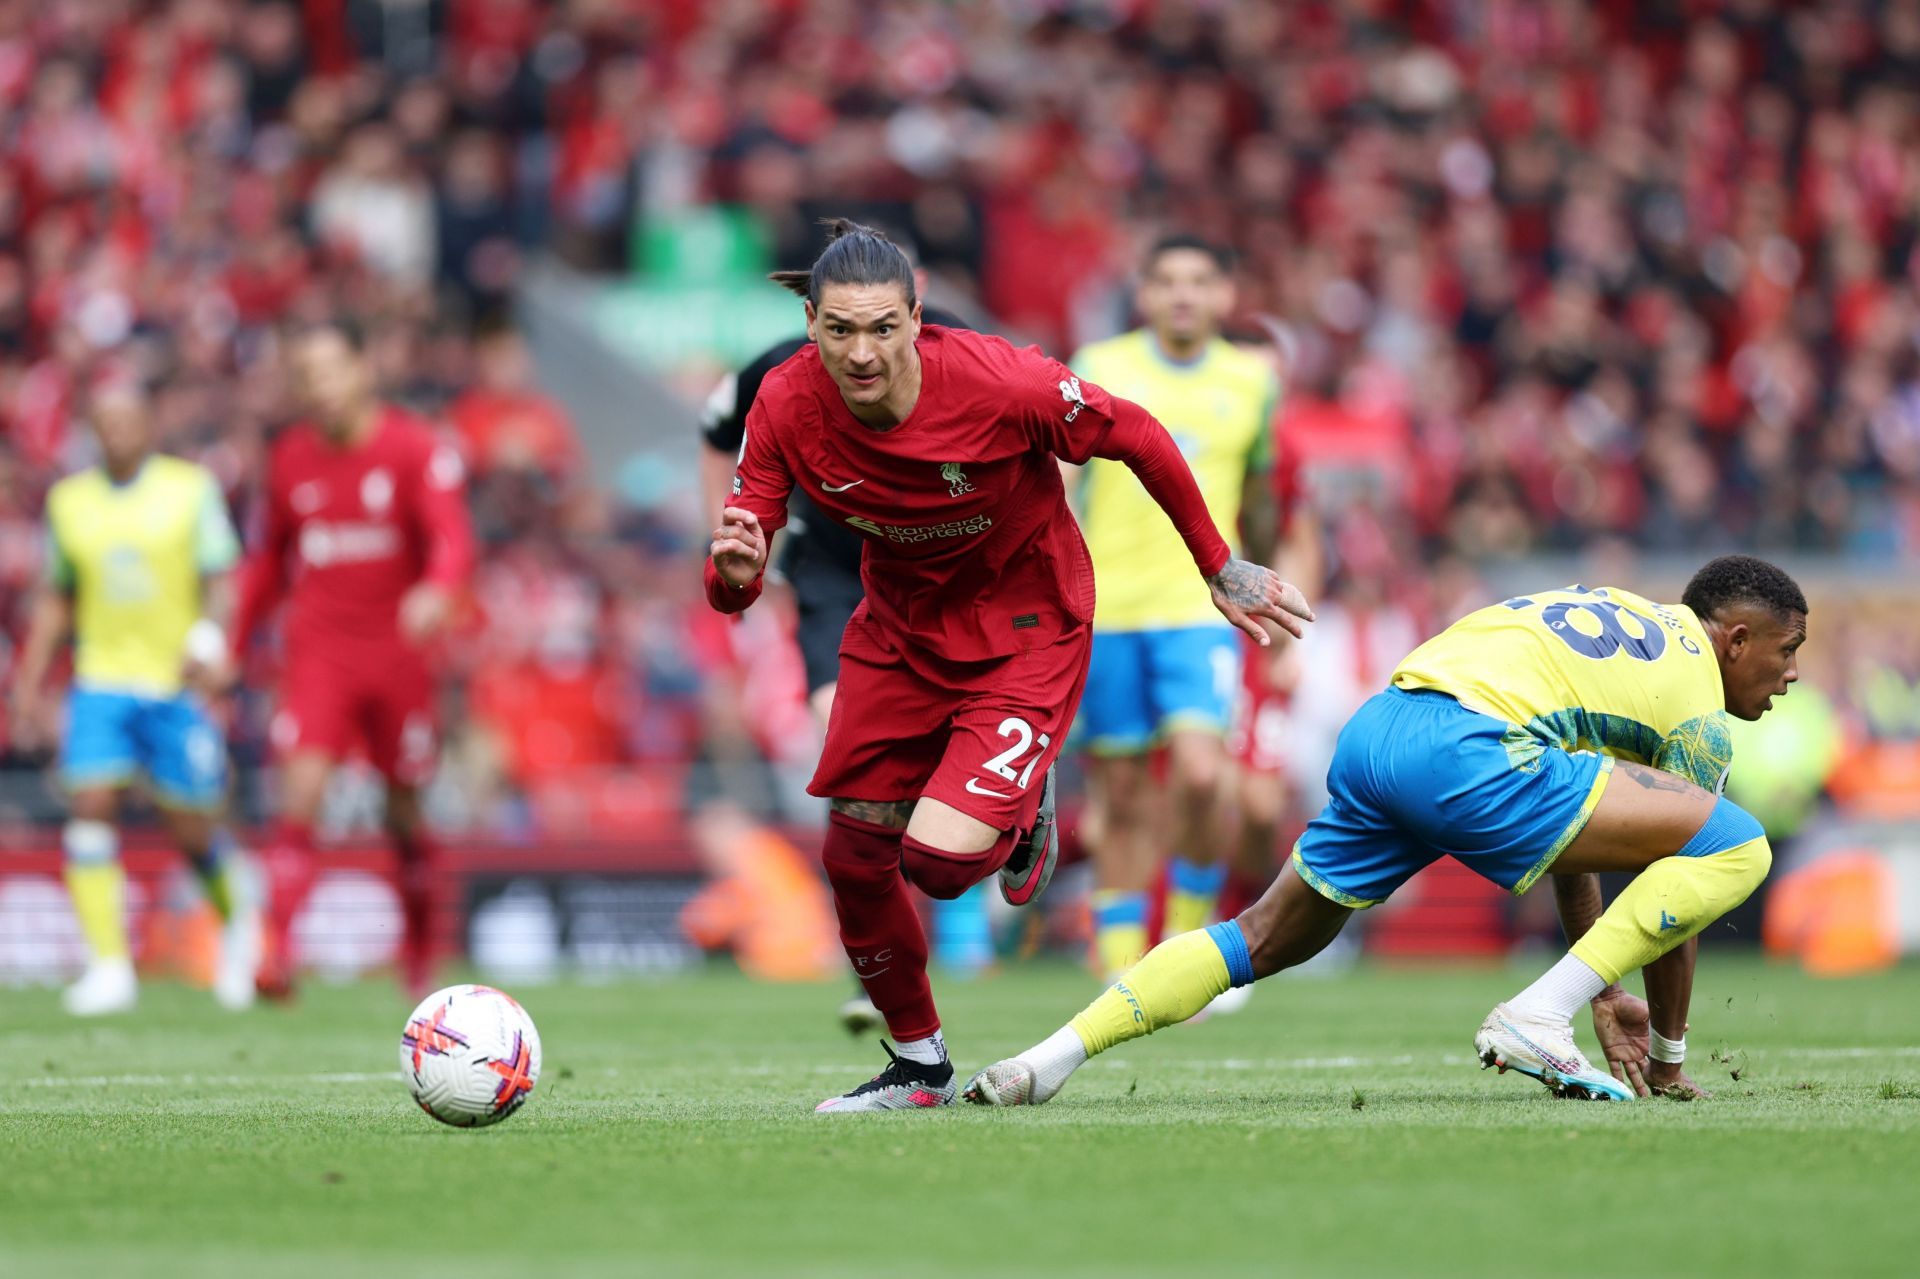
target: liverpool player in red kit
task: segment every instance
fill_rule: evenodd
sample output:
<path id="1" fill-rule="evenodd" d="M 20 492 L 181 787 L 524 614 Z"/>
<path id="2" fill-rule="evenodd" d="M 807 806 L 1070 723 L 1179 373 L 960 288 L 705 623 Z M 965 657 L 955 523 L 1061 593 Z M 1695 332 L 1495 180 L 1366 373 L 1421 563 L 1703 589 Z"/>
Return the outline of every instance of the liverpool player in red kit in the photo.
<path id="1" fill-rule="evenodd" d="M 905 882 L 950 899 L 997 871 L 1004 897 L 1018 906 L 1034 899 L 1050 877 L 1059 849 L 1040 813 L 1046 777 L 1072 722 L 1087 672 L 1094 587 L 1089 557 L 1067 507 L 1056 460 L 1122 459 L 1179 528 L 1223 615 L 1264 642 L 1263 616 L 1298 634 L 1311 613 L 1300 594 L 1260 566 L 1232 559 L 1175 444 L 1147 412 L 1078 379 L 1061 363 L 993 337 L 922 324 L 910 264 L 883 236 L 843 220 L 813 269 L 774 277 L 804 296 L 811 345 L 767 376 L 750 415 L 734 488 L 705 571 L 709 601 L 722 612 L 739 612 L 757 599 L 773 533 L 784 524 L 789 493 L 798 485 L 822 514 L 863 534 L 865 600 L 850 620 L 840 650 L 840 680 L 812 793 L 832 799 L 824 857 L 847 954 L 898 1045 L 882 1074 L 817 1108 L 829 1113 L 950 1105 L 956 1090 L 927 976 L 927 942 Z"/>
<path id="2" fill-rule="evenodd" d="M 289 994 L 295 967 L 290 927 L 314 879 L 312 829 L 333 767 L 357 748 L 387 780 L 386 825 L 397 853 L 404 924 L 400 971 L 408 988 L 424 993 L 429 981 L 436 858 L 420 812 L 419 789 L 434 768 L 437 750 L 430 655 L 472 567 L 473 546 L 459 457 L 422 422 L 379 401 L 355 329 L 330 323 L 295 336 L 290 351 L 298 392 L 310 416 L 281 434 L 271 453 L 257 537 L 243 569 L 234 643 L 238 654 L 288 592 L 281 699 L 271 734 L 281 761 L 281 822 L 265 858 L 270 898 L 263 993 Z"/>

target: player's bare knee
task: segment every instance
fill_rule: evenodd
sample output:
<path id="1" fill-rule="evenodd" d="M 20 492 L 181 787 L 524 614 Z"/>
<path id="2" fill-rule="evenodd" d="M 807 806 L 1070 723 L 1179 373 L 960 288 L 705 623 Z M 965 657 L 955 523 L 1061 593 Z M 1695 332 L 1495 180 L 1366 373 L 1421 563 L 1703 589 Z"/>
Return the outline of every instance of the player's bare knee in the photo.
<path id="1" fill-rule="evenodd" d="M 1175 770 L 1174 784 L 1179 800 L 1184 804 L 1211 804 L 1218 792 L 1222 777 L 1222 762 L 1218 749 L 1211 752 L 1189 752 L 1179 763 Z"/>
<path id="2" fill-rule="evenodd" d="M 1242 823 L 1251 830 L 1256 830 L 1270 839 L 1278 826 L 1285 797 L 1277 787 L 1247 785 L 1240 789 L 1239 804 Z"/>
<path id="3" fill-rule="evenodd" d="M 1149 776 L 1142 769 L 1138 774 L 1115 782 L 1105 790 L 1105 819 L 1111 829 L 1134 829 L 1151 819 L 1151 796 L 1153 787 Z"/>
<path id="4" fill-rule="evenodd" d="M 76 821 L 99 823 L 112 823 L 117 817 L 118 795 L 115 789 L 103 787 L 90 787 L 72 793 L 69 802 L 69 816 Z"/>

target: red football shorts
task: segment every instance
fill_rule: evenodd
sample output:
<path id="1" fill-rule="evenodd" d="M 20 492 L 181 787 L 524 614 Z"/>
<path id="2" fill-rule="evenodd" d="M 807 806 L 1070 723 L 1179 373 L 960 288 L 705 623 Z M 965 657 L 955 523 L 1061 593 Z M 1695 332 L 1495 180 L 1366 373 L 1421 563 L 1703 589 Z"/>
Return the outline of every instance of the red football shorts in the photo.
<path id="1" fill-rule="evenodd" d="M 984 662 L 952 663 L 909 648 L 871 620 L 863 607 L 847 625 L 840 652 L 840 677 L 820 762 L 808 789 L 815 796 L 885 802 L 932 797 L 1000 831 L 1028 829 L 1037 813 L 1046 773 L 1065 742 L 1086 682 L 1092 631 L 1083 625 L 1046 647 Z"/>
<path id="2" fill-rule="evenodd" d="M 380 660 L 346 659 L 314 653 L 291 652 L 282 681 L 280 705 L 272 726 L 272 742 L 282 757 L 303 751 L 319 751 L 338 759 L 358 753 L 388 780 L 404 785 L 421 785 L 429 779 L 437 763 L 438 738 L 432 675 L 423 659 L 413 652 L 385 650 Z"/>

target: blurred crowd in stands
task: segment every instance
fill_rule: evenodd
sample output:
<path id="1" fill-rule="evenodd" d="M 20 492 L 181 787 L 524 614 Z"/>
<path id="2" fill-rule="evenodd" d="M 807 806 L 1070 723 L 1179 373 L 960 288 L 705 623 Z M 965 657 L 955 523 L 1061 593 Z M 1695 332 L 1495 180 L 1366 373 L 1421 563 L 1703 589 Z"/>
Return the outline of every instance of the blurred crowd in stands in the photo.
<path id="1" fill-rule="evenodd" d="M 1538 553 L 1815 552 L 1896 568 L 1920 554 L 1920 1 L 1336 0 L 984 0 L 977 4 L 788 0 L 0 0 L 0 614 L 15 633 L 41 565 L 40 500 L 48 482 L 89 456 L 80 397 L 103 364 L 133 365 L 155 379 L 165 445 L 211 464 L 244 514 L 268 433 L 288 417 L 277 324 L 338 311 L 361 319 L 387 396 L 438 421 L 466 447 L 485 555 L 446 695 L 453 726 L 444 819 L 514 829 L 601 828 L 674 809 L 684 761 L 807 756 L 797 668 L 764 660 L 782 624 L 777 608 L 736 629 L 705 613 L 693 584 L 704 529 L 594 483 L 566 412 L 538 386 L 508 303 L 527 262 L 549 252 L 588 272 L 618 273 L 644 220 L 719 200 L 755 211 L 782 266 L 810 259 L 819 215 L 855 211 L 910 230 L 941 294 L 969 296 L 1007 332 L 1065 351 L 1127 324 L 1128 273 L 1146 237 L 1177 226 L 1237 248 L 1241 334 L 1276 345 L 1290 388 L 1279 434 L 1333 548 L 1330 590 L 1352 641 L 1310 658 L 1370 687 L 1402 644 L 1485 597 L 1478 565 Z M 1853 732 L 1920 739 L 1920 635 L 1907 615 L 1887 630 L 1816 625 L 1809 661 L 1836 641 L 1827 690 Z M 261 758 L 266 703 L 238 710 L 242 758 Z"/>

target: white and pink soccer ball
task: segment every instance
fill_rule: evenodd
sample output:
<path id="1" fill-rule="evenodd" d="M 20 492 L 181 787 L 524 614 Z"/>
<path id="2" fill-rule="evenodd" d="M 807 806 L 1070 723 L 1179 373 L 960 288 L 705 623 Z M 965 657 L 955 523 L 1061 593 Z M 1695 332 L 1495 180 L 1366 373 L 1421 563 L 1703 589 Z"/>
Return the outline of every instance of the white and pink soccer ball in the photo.
<path id="1" fill-rule="evenodd" d="M 500 1121 L 521 1107 L 536 1085 L 541 1068 L 541 1045 L 537 1030 L 524 1008 L 514 998 L 490 986 L 469 984 L 447 987 L 427 997 L 410 1015 L 400 1041 L 401 1072 L 414 1099 L 426 1113 L 448 1125 L 480 1128 Z"/>

